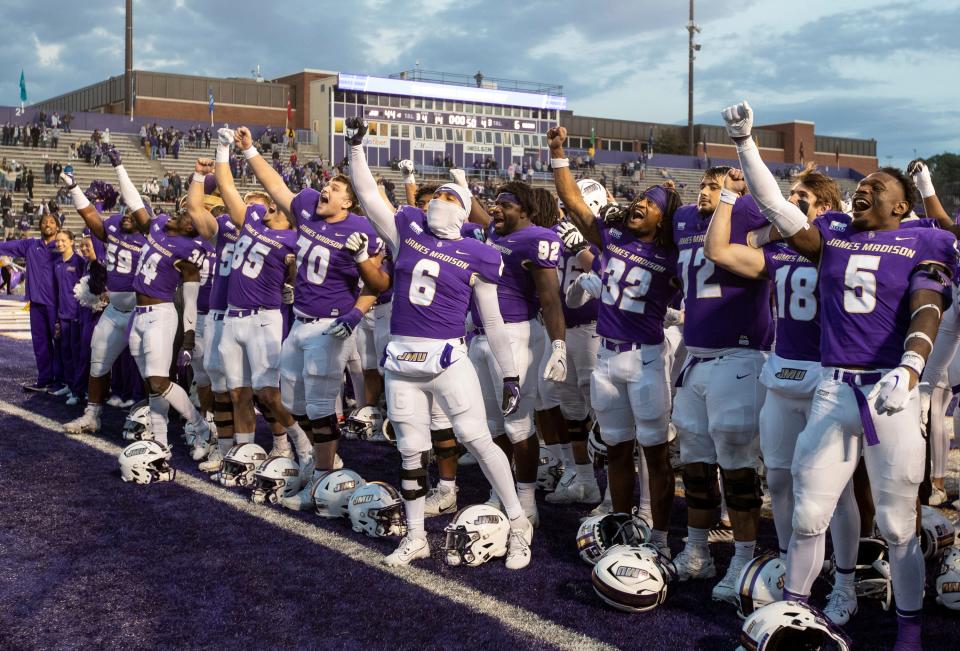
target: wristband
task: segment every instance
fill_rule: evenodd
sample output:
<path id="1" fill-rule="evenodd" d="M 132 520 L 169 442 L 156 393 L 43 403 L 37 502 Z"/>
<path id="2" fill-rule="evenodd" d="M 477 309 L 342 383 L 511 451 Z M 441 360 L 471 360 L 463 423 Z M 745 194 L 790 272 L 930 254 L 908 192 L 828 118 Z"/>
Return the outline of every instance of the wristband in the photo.
<path id="1" fill-rule="evenodd" d="M 937 313 L 938 320 L 942 315 L 941 309 L 935 304 L 925 304 L 916 309 L 911 315 L 911 321 L 918 314 L 922 311 L 928 309 L 934 309 Z"/>
<path id="2" fill-rule="evenodd" d="M 933 342 L 931 338 L 926 334 L 918 331 L 909 333 L 905 339 L 904 344 L 905 349 L 910 339 L 915 338 L 921 339 L 930 345 L 931 349 L 933 348 Z M 905 355 L 913 351 L 907 351 L 903 354 Z"/>
<path id="3" fill-rule="evenodd" d="M 218 145 L 216 149 L 215 159 L 215 163 L 229 163 L 230 157 L 230 146 Z M 246 152 L 244 152 L 244 153 L 246 157 Z"/>
<path id="4" fill-rule="evenodd" d="M 553 350 L 559 350 L 566 353 L 566 345 L 565 340 L 561 339 L 562 340 L 552 340 L 552 346 Z"/>
<path id="5" fill-rule="evenodd" d="M 899 365 L 915 371 L 918 376 L 922 375 L 925 364 L 925 361 L 922 355 L 913 351 L 908 351 L 903 354 Z"/>
<path id="6" fill-rule="evenodd" d="M 404 184 L 411 184 L 416 185 L 416 181 L 415 176 L 413 173 L 411 173 L 408 175 L 403 176 L 403 180 Z"/>
<path id="7" fill-rule="evenodd" d="M 260 155 L 255 146 L 252 146 L 243 150 L 243 155 L 246 160 L 249 160 L 255 157 Z"/>
<path id="8" fill-rule="evenodd" d="M 79 186 L 75 184 L 70 188 L 69 192 L 73 200 L 74 209 L 80 210 L 90 206 L 90 201 L 79 187 Z"/>
<path id="9" fill-rule="evenodd" d="M 198 172 L 194 172 L 192 176 L 191 182 L 196 183 L 205 184 L 205 175 Z"/>
<path id="10" fill-rule="evenodd" d="M 569 167 L 569 158 L 551 158 L 550 163 L 551 167 L 554 169 Z"/>
<path id="11" fill-rule="evenodd" d="M 734 205 L 739 197 L 736 193 L 726 188 L 721 189 L 720 199 L 719 197 L 720 202 L 725 203 L 729 205 Z"/>
<path id="12" fill-rule="evenodd" d="M 759 249 L 771 242 L 771 225 L 747 232 L 747 244 L 753 248 Z"/>

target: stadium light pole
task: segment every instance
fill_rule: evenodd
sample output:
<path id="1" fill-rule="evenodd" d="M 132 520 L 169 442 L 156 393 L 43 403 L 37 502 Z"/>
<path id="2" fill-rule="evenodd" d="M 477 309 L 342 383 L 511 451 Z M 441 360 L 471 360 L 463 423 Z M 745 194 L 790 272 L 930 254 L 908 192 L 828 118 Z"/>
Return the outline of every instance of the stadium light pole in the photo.
<path id="1" fill-rule="evenodd" d="M 124 77 L 125 99 L 124 104 L 125 112 L 133 120 L 133 99 L 132 95 L 133 73 L 133 0 L 126 0 L 125 5 L 125 68 Z"/>
<path id="2" fill-rule="evenodd" d="M 687 24 L 687 28 L 689 35 L 688 61 L 688 153 L 692 156 L 696 155 L 695 149 L 694 126 L 694 69 L 695 53 L 701 49 L 701 45 L 694 43 L 694 33 L 701 33 L 701 28 L 695 23 L 694 18 L 695 0 L 690 0 L 689 5 L 689 20 Z"/>

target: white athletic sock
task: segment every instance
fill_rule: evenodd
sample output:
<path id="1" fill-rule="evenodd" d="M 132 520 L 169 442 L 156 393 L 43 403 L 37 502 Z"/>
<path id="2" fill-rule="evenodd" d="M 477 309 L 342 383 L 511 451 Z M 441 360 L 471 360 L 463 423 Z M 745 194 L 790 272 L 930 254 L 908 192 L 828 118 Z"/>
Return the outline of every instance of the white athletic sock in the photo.
<path id="1" fill-rule="evenodd" d="M 312 444 L 299 423 L 296 423 L 286 428 L 286 433 L 292 442 L 299 458 L 302 458 L 307 455 L 312 454 Z"/>
<path id="2" fill-rule="evenodd" d="M 425 498 L 421 497 L 413 500 L 403 500 L 406 518 L 407 535 L 414 538 L 425 538 Z M 415 489 L 418 482 L 407 480 L 401 480 L 401 487 L 408 483 Z"/>
<path id="3" fill-rule="evenodd" d="M 520 503 L 523 509 L 526 514 L 533 514 L 536 510 L 536 503 L 535 496 L 537 487 L 535 482 L 517 482 L 517 492 Z"/>
<path id="4" fill-rule="evenodd" d="M 767 467 L 767 482 L 771 499 L 771 504 L 774 522 L 778 540 L 778 545 L 781 552 L 785 552 L 788 548 L 792 532 L 792 519 L 794 507 L 792 477 L 790 469 Z"/>
<path id="5" fill-rule="evenodd" d="M 473 454 L 485 476 L 500 499 L 508 518 L 512 521 L 524 516 L 524 512 L 517 495 L 509 462 L 504 452 L 495 444 L 490 436 L 483 436 L 468 442 L 464 442 L 464 446 Z"/>
<path id="6" fill-rule="evenodd" d="M 755 541 L 735 541 L 735 550 L 734 559 L 738 560 L 745 563 L 750 561 L 754 556 L 756 544 Z"/>
<path id="7" fill-rule="evenodd" d="M 234 437 L 237 445 L 240 445 L 254 442 L 254 433 L 250 432 L 250 433 L 235 432 Z"/>
<path id="8" fill-rule="evenodd" d="M 790 542 L 786 575 L 784 588 L 793 594 L 805 596 L 809 596 L 814 581 L 822 569 L 825 551 L 825 534 L 819 534 L 810 536 L 798 534 L 795 530 Z"/>
<path id="9" fill-rule="evenodd" d="M 651 503 L 649 483 L 649 476 L 645 456 L 641 450 L 639 457 L 639 461 L 636 465 L 637 471 L 637 483 L 639 495 L 636 503 L 639 511 L 646 514 L 651 513 Z"/>
<path id="10" fill-rule="evenodd" d="M 291 446 L 286 434 L 284 433 L 273 435 L 273 449 L 284 453 L 291 450 Z"/>
<path id="11" fill-rule="evenodd" d="M 705 528 L 700 528 L 688 526 L 688 539 L 686 544 L 686 548 L 696 551 L 704 555 L 709 554 L 708 540 L 709 530 Z"/>
<path id="12" fill-rule="evenodd" d="M 102 412 L 102 405 L 93 403 L 87 403 L 86 411 L 90 412 L 94 416 L 99 417 Z"/>
<path id="13" fill-rule="evenodd" d="M 437 487 L 442 489 L 451 491 L 456 489 L 456 480 L 440 479 L 438 483 Z"/>
<path id="14" fill-rule="evenodd" d="M 222 456 L 226 456 L 227 452 L 232 448 L 234 444 L 234 440 L 232 437 L 228 438 L 222 437 L 217 438 L 217 447 Z"/>
<path id="15" fill-rule="evenodd" d="M 842 589 L 849 592 L 855 592 L 855 568 L 845 569 L 838 566 L 834 576 L 834 588 L 838 589 Z"/>
<path id="16" fill-rule="evenodd" d="M 160 395 L 152 394 L 149 397 L 151 431 L 155 441 L 165 447 L 168 445 L 167 426 L 167 416 L 169 408 L 169 402 Z"/>
<path id="17" fill-rule="evenodd" d="M 167 402 L 183 417 L 189 421 L 192 425 L 201 425 L 203 421 L 202 416 L 193 404 L 188 395 L 183 388 L 176 384 L 171 382 L 163 395 Z"/>
<path id="18" fill-rule="evenodd" d="M 563 462 L 565 468 L 570 469 L 576 468 L 576 464 L 572 449 L 572 445 L 569 443 L 556 444 L 559 447 L 560 455 L 559 455 Z M 579 474 L 579 469 L 576 470 Z"/>
<path id="19" fill-rule="evenodd" d="M 575 464 L 577 475 L 577 481 L 583 484 L 589 485 L 597 485 L 597 483 L 592 464 L 588 463 L 583 464 Z"/>

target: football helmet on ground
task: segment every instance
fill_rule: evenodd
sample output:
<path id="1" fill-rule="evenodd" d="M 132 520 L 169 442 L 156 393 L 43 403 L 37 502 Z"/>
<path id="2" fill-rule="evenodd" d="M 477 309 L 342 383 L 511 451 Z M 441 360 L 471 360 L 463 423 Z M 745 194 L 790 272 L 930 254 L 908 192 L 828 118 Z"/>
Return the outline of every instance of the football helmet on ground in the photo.
<path id="1" fill-rule="evenodd" d="M 487 504 L 477 504 L 461 509 L 445 529 L 445 547 L 447 564 L 452 566 L 463 565 L 473 567 L 481 565 L 492 558 L 506 555 L 510 526 L 507 517 L 499 510 Z"/>
<path id="2" fill-rule="evenodd" d="M 135 441 L 122 450 L 118 458 L 120 466 L 121 478 L 126 482 L 133 482 L 139 484 L 147 484 L 157 481 L 172 481 L 176 475 L 176 470 L 171 467 L 168 462 L 171 457 L 169 450 L 152 440 Z"/>

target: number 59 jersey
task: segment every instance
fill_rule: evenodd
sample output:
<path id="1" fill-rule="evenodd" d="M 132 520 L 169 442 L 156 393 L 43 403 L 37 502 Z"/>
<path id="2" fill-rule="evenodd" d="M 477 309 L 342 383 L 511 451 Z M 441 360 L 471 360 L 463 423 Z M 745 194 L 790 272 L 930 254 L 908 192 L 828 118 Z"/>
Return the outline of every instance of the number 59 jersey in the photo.
<path id="1" fill-rule="evenodd" d="M 390 334 L 438 339 L 454 339 L 464 336 L 466 314 L 472 298 L 472 280 L 475 274 L 489 282 L 497 283 L 501 277 L 502 261 L 497 250 L 475 239 L 444 240 L 436 237 L 427 229 L 425 212 L 410 206 L 399 209 L 395 216 L 399 245 L 393 279 L 394 295 Z"/>
<path id="2" fill-rule="evenodd" d="M 710 217 L 701 215 L 695 205 L 684 205 L 674 213 L 674 240 L 679 248 L 678 273 L 683 283 L 685 312 L 684 341 L 687 347 L 712 349 L 739 348 L 769 350 L 774 332 L 770 300 L 770 281 L 747 279 L 715 266 L 704 254 L 704 243 Z M 746 233 L 768 223 L 759 210 L 753 198 L 748 195 L 738 199 L 733 208 L 730 241 L 739 244 L 746 244 Z"/>
<path id="3" fill-rule="evenodd" d="M 106 236 L 106 256 L 105 265 L 107 272 L 106 288 L 111 292 L 128 292 L 133 291 L 134 275 L 139 263 L 141 250 L 146 243 L 146 237 L 140 232 L 135 230 L 129 233 L 123 232 L 121 225 L 122 215 L 114 214 L 103 220 L 103 225 Z"/>
<path id="4" fill-rule="evenodd" d="M 821 358 L 824 366 L 857 367 L 884 369 L 899 365 L 911 317 L 909 299 L 914 272 L 920 263 L 931 262 L 943 266 L 943 279 L 923 279 L 922 288 L 938 291 L 944 296 L 945 305 L 949 305 L 953 288 L 949 280 L 957 266 L 957 240 L 951 233 L 934 228 L 914 228 L 885 231 L 859 231 L 854 228 L 851 216 L 837 212 L 827 212 L 813 223 L 823 237 L 820 263 L 819 284 L 822 320 Z"/>
<path id="5" fill-rule="evenodd" d="M 202 266 L 207 246 L 201 239 L 178 235 L 168 235 L 164 229 L 170 216 L 161 213 L 151 222 L 145 244 L 142 251 L 133 286 L 135 292 L 163 301 L 172 302 L 181 277 L 177 264 L 182 261 L 186 261 L 198 267 Z"/>

